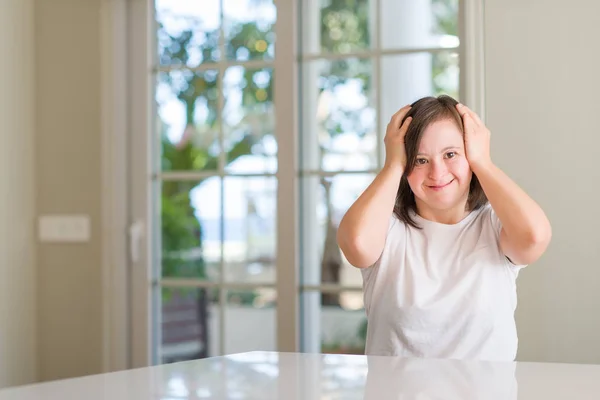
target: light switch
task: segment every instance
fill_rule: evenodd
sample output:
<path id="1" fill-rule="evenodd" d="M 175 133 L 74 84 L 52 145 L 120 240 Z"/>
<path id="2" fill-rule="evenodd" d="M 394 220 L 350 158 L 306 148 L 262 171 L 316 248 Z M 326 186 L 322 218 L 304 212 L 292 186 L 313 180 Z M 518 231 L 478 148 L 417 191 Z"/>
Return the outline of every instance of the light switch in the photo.
<path id="1" fill-rule="evenodd" d="M 88 242 L 91 236 L 90 227 L 90 218 L 86 215 L 48 215 L 39 217 L 39 238 L 41 242 L 52 242 L 75 243 Z"/>

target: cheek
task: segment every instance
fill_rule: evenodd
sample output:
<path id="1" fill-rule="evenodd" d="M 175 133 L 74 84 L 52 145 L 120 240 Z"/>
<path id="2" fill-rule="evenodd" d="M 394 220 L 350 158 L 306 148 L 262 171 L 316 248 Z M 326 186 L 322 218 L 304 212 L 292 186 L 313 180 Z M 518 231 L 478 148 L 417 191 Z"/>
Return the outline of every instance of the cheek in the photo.
<path id="1" fill-rule="evenodd" d="M 452 171 L 455 176 L 462 180 L 466 181 L 470 181 L 472 174 L 472 172 L 467 160 L 463 158 L 459 160 L 452 164 Z"/>
<path id="2" fill-rule="evenodd" d="M 416 168 L 411 171 L 411 173 L 407 176 L 407 180 L 409 184 L 414 193 L 416 187 L 418 191 L 418 189 L 424 181 L 426 173 L 424 172 L 424 168 Z"/>

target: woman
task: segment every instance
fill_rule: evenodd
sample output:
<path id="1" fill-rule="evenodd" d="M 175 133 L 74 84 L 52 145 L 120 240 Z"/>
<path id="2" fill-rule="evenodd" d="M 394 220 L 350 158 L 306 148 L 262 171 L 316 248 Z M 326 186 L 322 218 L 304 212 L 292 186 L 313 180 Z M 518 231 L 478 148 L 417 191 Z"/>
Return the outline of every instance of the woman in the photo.
<path id="1" fill-rule="evenodd" d="M 386 158 L 384 167 L 344 216 L 338 230 L 338 244 L 349 262 L 361 269 L 368 322 L 366 353 L 370 355 L 394 355 L 410 357 L 445 358 L 513 361 L 516 356 L 518 342 L 514 314 L 516 306 L 516 278 L 521 268 L 536 261 L 544 252 L 551 240 L 551 226 L 542 209 L 492 162 L 490 155 L 490 133 L 475 113 L 448 96 L 424 98 L 399 110 L 388 124 L 385 138 Z"/>

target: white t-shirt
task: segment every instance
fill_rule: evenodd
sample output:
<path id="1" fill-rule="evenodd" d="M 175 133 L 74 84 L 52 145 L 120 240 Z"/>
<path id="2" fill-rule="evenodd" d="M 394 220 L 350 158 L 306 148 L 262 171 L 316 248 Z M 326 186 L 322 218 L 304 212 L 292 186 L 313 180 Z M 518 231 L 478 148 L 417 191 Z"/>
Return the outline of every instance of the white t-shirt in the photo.
<path id="1" fill-rule="evenodd" d="M 372 266 L 362 270 L 365 307 L 368 319 L 366 354 L 412 357 L 513 361 L 516 356 L 518 341 L 514 313 L 517 305 L 516 280 L 521 266 L 514 265 L 504 256 L 499 246 L 500 221 L 489 204 L 471 213 L 457 224 L 449 225 L 429 221 L 413 213 L 414 219 L 423 229 L 418 230 L 392 216 L 384 249 L 378 261 Z"/>

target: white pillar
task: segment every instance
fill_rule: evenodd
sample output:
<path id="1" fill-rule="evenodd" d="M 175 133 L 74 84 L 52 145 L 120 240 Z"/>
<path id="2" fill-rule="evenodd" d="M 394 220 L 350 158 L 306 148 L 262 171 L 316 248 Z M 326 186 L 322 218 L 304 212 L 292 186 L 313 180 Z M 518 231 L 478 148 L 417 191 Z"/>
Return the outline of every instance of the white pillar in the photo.
<path id="1" fill-rule="evenodd" d="M 34 17 L 33 0 L 1 0 L 0 5 L 0 132 L 1 139 L 0 154 L 0 182 L 2 194 L 0 200 L 0 306 L 0 387 L 19 385 L 35 382 L 37 378 L 36 277 L 34 225 L 35 221 L 34 167 L 33 153 L 35 124 Z"/>
<path id="2" fill-rule="evenodd" d="M 385 134 L 385 128 L 391 117 L 399 108 L 420 98 L 432 94 L 433 89 L 432 80 L 432 55 L 427 53 L 415 53 L 402 55 L 384 56 L 381 61 L 380 76 L 380 125 L 382 130 L 381 135 Z M 427 47 L 434 45 L 431 30 L 433 19 L 433 14 L 431 8 L 431 0 L 381 0 L 380 12 L 381 43 L 382 49 L 410 49 Z M 381 160 L 385 160 L 385 148 L 381 142 Z"/>
<path id="3" fill-rule="evenodd" d="M 421 48 L 435 45 L 431 29 L 433 25 L 433 14 L 431 6 L 431 0 L 379 0 L 381 4 L 380 8 L 381 46 L 384 49 L 413 48 Z"/>

